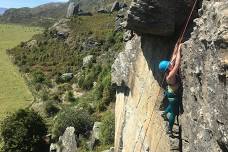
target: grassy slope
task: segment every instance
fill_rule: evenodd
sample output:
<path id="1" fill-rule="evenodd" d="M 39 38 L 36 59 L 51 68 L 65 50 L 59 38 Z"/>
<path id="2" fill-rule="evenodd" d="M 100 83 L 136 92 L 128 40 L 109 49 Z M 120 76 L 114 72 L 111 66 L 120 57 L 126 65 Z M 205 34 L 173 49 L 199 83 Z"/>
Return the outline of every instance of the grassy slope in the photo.
<path id="1" fill-rule="evenodd" d="M 16 109 L 24 107 L 30 103 L 33 99 L 31 94 L 26 86 L 24 81 L 22 77 L 20 75 L 17 69 L 11 62 L 5 51 L 8 48 L 12 48 L 14 47 L 22 41 L 25 41 L 29 39 L 36 33 L 40 32 L 40 28 L 28 27 L 24 27 L 16 25 L 10 25 L 0 24 L 0 77 L 1 75 L 0 84 L 0 121 L 4 117 L 7 112 L 11 112 L 16 110 Z"/>

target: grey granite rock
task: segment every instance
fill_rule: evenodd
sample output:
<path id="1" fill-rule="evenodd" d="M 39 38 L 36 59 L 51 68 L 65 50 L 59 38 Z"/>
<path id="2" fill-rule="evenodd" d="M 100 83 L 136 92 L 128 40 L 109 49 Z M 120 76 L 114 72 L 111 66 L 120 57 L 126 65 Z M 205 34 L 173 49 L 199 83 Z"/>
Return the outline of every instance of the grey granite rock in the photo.
<path id="1" fill-rule="evenodd" d="M 79 4 L 77 4 L 73 2 L 71 2 L 68 7 L 67 13 L 66 16 L 68 18 L 74 16 L 78 14 L 80 9 L 79 8 Z"/>
<path id="2" fill-rule="evenodd" d="M 111 12 L 118 11 L 120 9 L 120 5 L 118 1 L 115 1 L 112 6 L 111 11 Z"/>
<path id="3" fill-rule="evenodd" d="M 77 145 L 74 132 L 75 131 L 74 127 L 67 127 L 62 137 L 61 135 L 59 138 L 59 144 L 61 148 L 61 152 L 76 152 L 77 150 Z"/>
<path id="4" fill-rule="evenodd" d="M 169 138 L 165 133 L 165 122 L 162 121 L 158 111 L 161 107 L 163 96 L 158 88 L 167 86 L 162 83 L 163 74 L 158 71 L 158 64 L 160 60 L 169 59 L 177 38 L 173 35 L 174 30 L 181 25 L 186 17 L 186 13 L 183 9 L 189 10 L 192 4 L 193 0 L 176 1 L 174 8 L 171 3 L 175 1 L 156 0 L 152 1 L 140 0 L 134 0 L 128 14 L 127 27 L 135 32 L 135 36 L 126 42 L 125 51 L 119 54 L 112 67 L 112 82 L 117 84 L 116 108 L 115 109 L 116 119 L 115 152 L 130 151 L 161 151 L 208 152 L 219 152 L 228 151 L 228 114 L 227 110 L 228 106 L 227 102 L 228 94 L 227 82 L 228 78 L 227 74 L 228 62 L 228 1 L 224 0 L 203 0 L 202 6 L 199 11 L 199 16 L 189 28 L 182 49 L 181 76 L 183 84 L 183 95 L 182 99 L 183 107 L 183 112 L 175 123 L 174 129 L 176 138 Z M 147 21 L 153 21 L 154 18 L 158 26 L 147 24 Z M 193 25 L 193 32 L 189 34 L 191 27 Z M 169 18 L 172 13 L 176 18 Z M 195 18 L 195 10 L 192 18 Z M 163 9 L 170 5 L 168 9 Z M 151 122 L 148 126 L 149 121 Z"/>
<path id="5" fill-rule="evenodd" d="M 127 19 L 125 23 L 125 28 L 133 30 L 138 33 L 149 34 L 163 36 L 169 36 L 173 34 L 174 34 L 176 28 L 180 28 L 186 20 L 187 14 L 189 14 L 193 1 L 194 0 L 150 0 L 152 1 L 144 0 L 134 0 L 131 4 L 128 12 Z M 194 16 L 196 13 L 195 12 L 194 10 Z"/>
<path id="6" fill-rule="evenodd" d="M 196 25 L 190 39 L 184 44 L 183 49 L 182 66 L 183 84 L 184 92 L 183 90 L 184 112 L 182 117 L 183 133 L 184 140 L 183 147 L 186 151 L 199 151 L 206 152 L 228 151 L 228 114 L 227 110 L 228 106 L 227 102 L 228 92 L 227 83 L 228 47 L 228 1 L 223 0 L 221 1 L 203 1 L 202 7 L 199 11 L 201 16 L 195 20 Z"/>
<path id="7" fill-rule="evenodd" d="M 83 58 L 83 66 L 85 66 L 92 62 L 93 58 L 93 55 L 89 55 Z"/>

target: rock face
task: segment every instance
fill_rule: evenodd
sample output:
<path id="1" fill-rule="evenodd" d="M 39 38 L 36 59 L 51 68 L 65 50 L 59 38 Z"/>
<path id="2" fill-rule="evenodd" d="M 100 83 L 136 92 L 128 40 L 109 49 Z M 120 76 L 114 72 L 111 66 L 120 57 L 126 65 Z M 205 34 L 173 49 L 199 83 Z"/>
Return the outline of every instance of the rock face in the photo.
<path id="1" fill-rule="evenodd" d="M 95 122 L 93 128 L 92 132 L 92 136 L 90 142 L 88 142 L 88 144 L 90 151 L 93 151 L 94 147 L 100 142 L 100 136 L 101 128 L 100 128 L 102 124 L 101 122 Z"/>
<path id="2" fill-rule="evenodd" d="M 228 31 L 228 2 L 224 0 L 217 1 L 213 0 L 209 1 L 204 0 L 199 11 L 199 18 L 195 20 L 195 26 L 192 34 L 185 38 L 186 41 L 182 48 L 182 53 L 181 76 L 183 84 L 183 95 L 182 100 L 184 112 L 179 117 L 174 126 L 175 138 L 170 138 L 165 134 L 166 124 L 159 114 L 161 108 L 163 111 L 166 100 L 163 100 L 163 89 L 166 84 L 162 84 L 163 76 L 158 69 L 158 65 L 161 60 L 169 59 L 177 38 L 175 30 L 184 22 L 184 14 L 175 14 L 184 6 L 189 9 L 193 1 L 184 1 L 185 4 L 177 0 L 174 6 L 171 1 L 161 0 L 157 1 L 135 0 L 132 5 L 128 15 L 128 22 L 126 27 L 134 31 L 134 37 L 126 42 L 125 51 L 119 54 L 112 67 L 112 82 L 117 85 L 116 102 L 115 112 L 116 114 L 115 152 L 124 152 L 128 151 L 139 152 L 166 152 L 173 151 L 196 152 L 200 151 L 205 152 L 217 152 L 228 151 L 228 116 L 227 89 Z M 152 24 L 147 24 L 149 20 L 155 19 L 158 26 Z M 181 17 L 177 22 L 176 17 Z M 175 17 L 169 15 L 173 13 Z M 171 8 L 175 10 L 168 10 Z"/>
<path id="3" fill-rule="evenodd" d="M 60 136 L 59 139 L 58 143 L 52 143 L 50 146 L 50 152 L 77 152 L 77 145 L 74 132 L 75 132 L 75 128 L 73 127 L 67 127 L 63 135 L 64 136 Z"/>
<path id="4" fill-rule="evenodd" d="M 129 29 L 133 30 L 139 33 L 158 35 L 163 36 L 167 36 L 173 34 L 175 30 L 175 27 L 181 25 L 185 19 L 186 18 L 186 14 L 188 14 L 192 1 L 193 0 L 155 0 L 151 1 L 145 0 L 136 0 L 134 1 L 133 1 L 130 7 L 129 12 L 127 16 L 127 21 L 125 26 L 128 30 Z"/>
<path id="5" fill-rule="evenodd" d="M 120 3 L 117 1 L 116 0 L 113 4 L 112 9 L 111 7 L 111 12 L 116 11 L 118 11 L 120 8 Z"/>
<path id="6" fill-rule="evenodd" d="M 158 71 L 158 65 L 160 60 L 168 57 L 171 42 L 165 38 L 159 38 L 151 36 L 142 36 L 142 37 L 135 35 L 131 40 L 126 43 L 125 51 L 119 54 L 119 55 L 112 67 L 112 81 L 118 85 L 117 91 L 115 112 L 116 114 L 115 152 L 133 151 L 137 152 L 156 151 L 169 151 L 171 148 L 171 144 L 168 137 L 165 133 L 165 123 L 159 115 L 157 111 L 162 100 L 162 93 L 159 95 L 159 91 L 162 80 L 162 77 Z M 175 141 L 175 145 L 179 145 L 179 141 Z"/>
<path id="7" fill-rule="evenodd" d="M 68 18 L 78 14 L 79 10 L 79 4 L 75 4 L 74 2 L 71 2 L 68 7 L 67 13 L 66 16 Z"/>
<path id="8" fill-rule="evenodd" d="M 206 152 L 228 151 L 228 110 L 227 112 L 228 105 L 227 101 L 228 93 L 227 82 L 228 54 L 228 1 L 203 1 L 203 7 L 199 10 L 201 17 L 195 20 L 196 24 L 194 31 L 191 35 L 191 38 L 185 44 L 183 48 L 182 66 L 183 84 L 184 92 L 183 90 L 184 113 L 181 117 L 183 145 L 183 149 L 186 151 L 199 151 Z"/>
<path id="9" fill-rule="evenodd" d="M 65 131 L 63 135 L 64 136 L 59 137 L 59 142 L 61 143 L 60 148 L 61 146 L 61 152 L 76 152 L 77 150 L 77 145 L 74 132 L 75 131 L 74 127 L 68 127 Z"/>
<path id="10" fill-rule="evenodd" d="M 49 27 L 49 31 L 51 31 L 54 36 L 60 38 L 65 38 L 63 39 L 67 38 L 70 33 L 70 29 L 68 25 L 69 19 L 62 19 L 60 20 L 56 23 L 50 28 Z"/>

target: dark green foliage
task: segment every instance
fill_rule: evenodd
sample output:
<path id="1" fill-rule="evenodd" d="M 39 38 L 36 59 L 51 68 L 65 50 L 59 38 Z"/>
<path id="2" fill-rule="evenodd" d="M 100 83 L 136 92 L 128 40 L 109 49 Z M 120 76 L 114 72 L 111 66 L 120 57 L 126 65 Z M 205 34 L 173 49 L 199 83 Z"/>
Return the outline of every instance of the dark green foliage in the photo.
<path id="1" fill-rule="evenodd" d="M 111 112 L 106 112 L 104 116 L 104 118 L 102 118 L 101 133 L 101 140 L 103 144 L 108 144 L 110 145 L 114 143 L 115 127 L 115 117 L 113 113 Z"/>
<path id="2" fill-rule="evenodd" d="M 96 65 L 91 65 L 91 66 L 85 69 L 85 70 L 79 79 L 78 83 L 80 87 L 86 90 L 90 90 L 93 86 L 93 83 L 96 82 L 98 75 L 101 71 L 101 69 L 102 69 L 100 65 L 94 64 Z"/>
<path id="3" fill-rule="evenodd" d="M 53 103 L 54 102 L 49 101 L 45 104 L 45 110 L 46 114 L 50 117 L 53 116 L 58 113 L 60 109 Z"/>
<path id="4" fill-rule="evenodd" d="M 42 101 L 47 101 L 49 98 L 48 94 L 46 90 L 45 90 L 41 93 L 41 97 Z"/>
<path id="5" fill-rule="evenodd" d="M 45 80 L 45 75 L 40 71 L 35 71 L 33 74 L 33 82 L 36 83 L 43 83 Z"/>
<path id="6" fill-rule="evenodd" d="M 89 130 L 91 130 L 93 123 L 92 119 L 88 112 L 84 110 L 72 109 L 74 108 L 70 109 L 72 108 L 64 110 L 57 115 L 57 118 L 54 123 L 53 129 L 53 133 L 56 138 L 63 134 L 66 128 L 70 126 L 74 127 L 75 129 L 75 133 L 78 137 L 79 134 L 86 135 L 88 134 Z"/>
<path id="7" fill-rule="evenodd" d="M 47 131 L 45 124 L 40 116 L 36 113 L 32 111 L 28 110 L 20 110 L 15 113 L 11 115 L 4 119 L 2 123 L 1 130 L 1 135 L 3 139 L 4 142 L 3 149 L 4 152 L 34 152 L 47 151 L 46 146 L 44 143 L 43 138 L 46 135 Z"/>
<path id="8" fill-rule="evenodd" d="M 76 100 L 76 98 L 75 98 L 73 93 L 70 91 L 68 91 L 67 94 L 67 101 L 70 102 L 75 102 Z"/>

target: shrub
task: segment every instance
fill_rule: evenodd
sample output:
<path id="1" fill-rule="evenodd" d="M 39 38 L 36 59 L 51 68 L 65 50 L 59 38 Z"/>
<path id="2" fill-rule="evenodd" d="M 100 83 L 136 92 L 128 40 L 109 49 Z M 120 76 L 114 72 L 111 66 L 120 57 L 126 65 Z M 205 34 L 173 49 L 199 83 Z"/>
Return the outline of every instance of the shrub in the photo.
<path id="1" fill-rule="evenodd" d="M 4 142 L 3 149 L 4 152 L 31 152 L 29 151 L 36 152 L 45 151 L 47 150 L 43 140 L 43 138 L 46 134 L 47 133 L 47 129 L 43 120 L 37 113 L 29 110 L 20 110 L 15 113 L 6 117 L 2 123 L 1 130 L 1 135 L 3 139 Z"/>
<path id="2" fill-rule="evenodd" d="M 104 118 L 102 118 L 101 133 L 101 142 L 104 144 L 113 144 L 114 140 L 115 130 L 115 118 L 113 113 L 111 112 L 107 112 L 104 116 Z"/>
<path id="3" fill-rule="evenodd" d="M 107 108 L 106 109 L 106 104 L 101 100 L 99 100 L 96 105 L 96 111 L 99 112 L 105 111 Z"/>
<path id="4" fill-rule="evenodd" d="M 41 100 L 43 101 L 47 101 L 49 99 L 48 92 L 45 90 L 44 89 L 41 93 Z"/>
<path id="5" fill-rule="evenodd" d="M 93 122 L 91 117 L 88 113 L 87 111 L 83 110 L 77 110 L 69 108 L 70 109 L 66 109 L 58 114 L 53 126 L 52 131 L 54 138 L 57 138 L 64 133 L 65 129 L 70 126 L 74 127 L 75 129 L 75 133 L 78 137 L 79 134 L 85 135 L 87 134 L 89 130 L 91 130 Z"/>
<path id="6" fill-rule="evenodd" d="M 59 109 L 53 102 L 49 101 L 45 104 L 45 110 L 46 114 L 50 117 L 55 115 L 55 114 L 59 112 Z"/>
<path id="7" fill-rule="evenodd" d="M 66 96 L 66 100 L 69 102 L 75 102 L 76 100 L 76 98 L 75 98 L 73 93 L 70 91 L 68 91 Z"/>
<path id="8" fill-rule="evenodd" d="M 35 71 L 33 74 L 33 82 L 36 83 L 43 83 L 45 80 L 45 75 L 40 71 Z"/>

